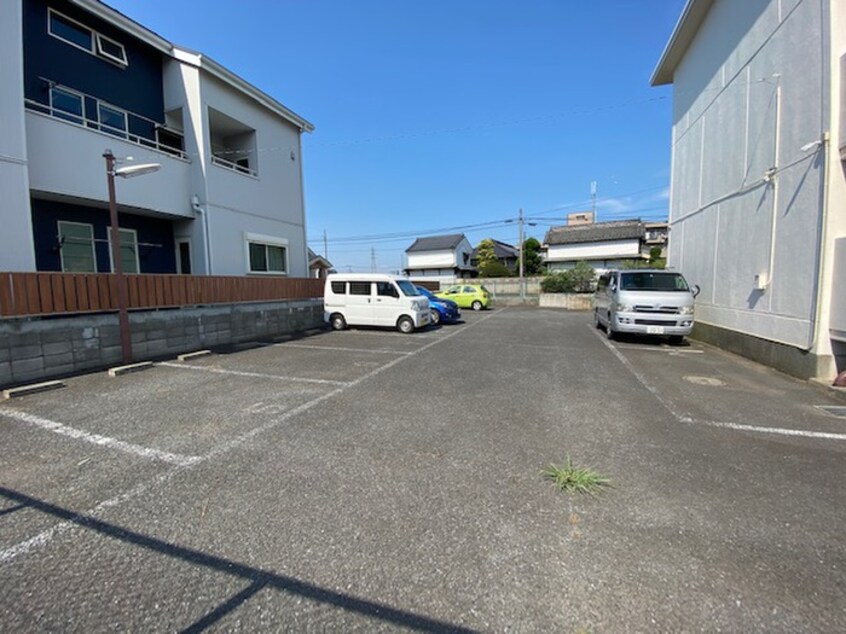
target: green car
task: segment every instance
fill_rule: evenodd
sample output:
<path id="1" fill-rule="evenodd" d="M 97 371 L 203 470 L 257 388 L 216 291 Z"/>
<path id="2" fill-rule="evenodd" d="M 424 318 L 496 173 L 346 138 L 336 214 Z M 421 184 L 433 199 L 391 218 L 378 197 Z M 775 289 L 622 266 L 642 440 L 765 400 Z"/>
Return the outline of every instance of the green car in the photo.
<path id="1" fill-rule="evenodd" d="M 435 293 L 436 296 L 449 299 L 457 303 L 460 308 L 471 308 L 476 311 L 478 311 L 488 307 L 490 302 L 490 296 L 489 292 L 484 286 L 480 285 L 458 284 Z"/>

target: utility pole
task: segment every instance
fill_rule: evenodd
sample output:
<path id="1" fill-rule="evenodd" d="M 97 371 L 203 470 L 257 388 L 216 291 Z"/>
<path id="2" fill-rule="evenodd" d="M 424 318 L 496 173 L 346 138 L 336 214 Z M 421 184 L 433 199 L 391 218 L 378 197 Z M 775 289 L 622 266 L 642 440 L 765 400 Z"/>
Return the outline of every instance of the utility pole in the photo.
<path id="1" fill-rule="evenodd" d="M 324 257 L 327 261 L 327 263 L 329 259 L 328 254 L 328 248 L 327 233 L 325 229 L 324 229 L 323 233 L 324 251 Z"/>
<path id="2" fill-rule="evenodd" d="M 371 272 L 375 273 L 376 271 L 376 259 L 375 248 L 371 246 Z"/>
<path id="3" fill-rule="evenodd" d="M 520 208 L 518 214 L 518 234 L 519 256 L 519 282 L 521 302 L 525 303 L 525 291 L 524 268 L 524 240 L 523 236 L 524 226 L 524 222 L 522 208 Z"/>
<path id="4" fill-rule="evenodd" d="M 591 185 L 592 212 L 594 222 L 596 221 L 595 216 L 596 209 L 597 189 L 597 182 L 592 180 Z"/>

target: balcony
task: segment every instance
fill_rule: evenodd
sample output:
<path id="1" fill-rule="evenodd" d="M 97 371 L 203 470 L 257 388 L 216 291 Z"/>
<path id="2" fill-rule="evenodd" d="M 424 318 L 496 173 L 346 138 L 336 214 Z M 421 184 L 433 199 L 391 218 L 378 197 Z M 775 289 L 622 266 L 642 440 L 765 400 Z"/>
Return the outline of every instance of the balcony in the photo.
<path id="1" fill-rule="evenodd" d="M 91 95 L 57 83 L 47 79 L 41 78 L 48 86 L 46 93 L 47 103 L 25 98 L 25 105 L 28 110 L 86 129 L 98 131 L 121 139 L 135 145 L 167 154 L 185 161 L 189 160 L 184 148 L 184 139 L 181 131 L 132 112 L 127 111 L 102 101 Z"/>

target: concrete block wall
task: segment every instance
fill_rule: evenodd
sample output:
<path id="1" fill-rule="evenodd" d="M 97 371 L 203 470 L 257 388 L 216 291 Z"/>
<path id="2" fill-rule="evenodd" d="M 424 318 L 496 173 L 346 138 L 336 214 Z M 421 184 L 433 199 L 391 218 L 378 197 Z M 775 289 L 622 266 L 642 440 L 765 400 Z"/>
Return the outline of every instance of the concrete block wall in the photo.
<path id="1" fill-rule="evenodd" d="M 591 293 L 541 293 L 539 303 L 540 307 L 553 308 L 562 308 L 567 310 L 580 311 L 592 310 L 594 295 Z"/>
<path id="2" fill-rule="evenodd" d="M 296 300 L 296 301 L 225 305 L 169 310 L 130 312 L 130 326 L 134 362 L 170 356 L 199 349 L 271 338 L 282 335 L 323 327 L 323 305 L 321 300 Z M 122 354 L 117 314 L 97 314 L 62 317 L 0 319 L 0 389 L 122 364 Z"/>

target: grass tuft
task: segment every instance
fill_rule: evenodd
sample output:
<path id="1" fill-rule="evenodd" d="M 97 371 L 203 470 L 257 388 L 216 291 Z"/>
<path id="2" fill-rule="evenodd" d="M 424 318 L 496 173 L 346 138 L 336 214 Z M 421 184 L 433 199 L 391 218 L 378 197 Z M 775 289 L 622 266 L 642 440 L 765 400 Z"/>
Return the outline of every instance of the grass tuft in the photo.
<path id="1" fill-rule="evenodd" d="M 569 492 L 593 495 L 601 492 L 606 487 L 610 486 L 610 479 L 589 468 L 582 468 L 574 467 L 568 455 L 566 464 L 560 466 L 550 465 L 542 472 L 544 477 L 552 481 L 560 490 Z"/>

